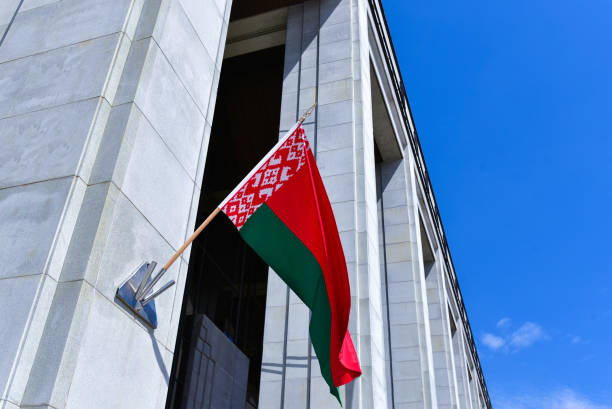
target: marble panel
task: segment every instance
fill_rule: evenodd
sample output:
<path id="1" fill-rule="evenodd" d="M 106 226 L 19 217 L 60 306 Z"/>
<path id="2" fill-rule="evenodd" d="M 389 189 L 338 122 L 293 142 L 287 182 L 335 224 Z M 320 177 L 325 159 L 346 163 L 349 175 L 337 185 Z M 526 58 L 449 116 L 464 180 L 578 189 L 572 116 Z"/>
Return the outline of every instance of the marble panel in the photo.
<path id="1" fill-rule="evenodd" d="M 63 210 L 73 181 L 72 177 L 58 179 L 10 188 L 0 190 L 0 220 L 4 220 L 0 225 L 0 260 L 3 267 L 0 273 L 1 278 L 38 274 L 42 274 L 45 268 Z"/>
<path id="2" fill-rule="evenodd" d="M 76 174 L 77 169 L 93 118 L 98 108 L 99 98 L 90 99 L 0 120 L 0 144 L 3 148 L 0 152 L 0 188 L 62 177 Z"/>
<path id="3" fill-rule="evenodd" d="M 13 116 L 85 99 L 101 95 L 112 60 L 119 42 L 120 34 L 114 34 L 20 59 L 0 64 L 0 118 Z"/>

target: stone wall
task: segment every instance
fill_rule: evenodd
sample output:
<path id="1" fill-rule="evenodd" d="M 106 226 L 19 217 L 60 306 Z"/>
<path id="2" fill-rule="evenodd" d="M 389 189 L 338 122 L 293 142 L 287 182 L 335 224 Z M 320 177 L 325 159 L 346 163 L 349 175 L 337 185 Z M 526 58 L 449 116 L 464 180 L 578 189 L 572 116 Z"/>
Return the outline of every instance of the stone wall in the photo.
<path id="1" fill-rule="evenodd" d="M 225 0 L 24 0 L 0 50 L 0 201 L 0 312 L 0 339 L 4 340 L 0 358 L 0 408 L 26 406 L 64 408 L 148 408 L 164 406 L 189 253 L 174 264 L 166 276 L 179 283 L 157 300 L 159 327 L 152 332 L 114 299 L 117 286 L 144 260 L 165 261 L 193 230 L 231 4 Z M 0 13 L 0 25 L 10 22 L 17 0 Z"/>

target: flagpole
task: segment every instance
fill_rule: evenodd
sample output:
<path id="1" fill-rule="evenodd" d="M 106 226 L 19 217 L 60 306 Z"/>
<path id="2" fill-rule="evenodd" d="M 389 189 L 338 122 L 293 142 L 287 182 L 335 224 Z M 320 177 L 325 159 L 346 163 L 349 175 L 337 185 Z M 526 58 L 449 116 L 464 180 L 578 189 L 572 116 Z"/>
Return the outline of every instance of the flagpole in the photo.
<path id="1" fill-rule="evenodd" d="M 176 260 L 195 239 L 220 212 L 227 198 L 225 198 L 218 207 L 216 207 L 204 221 L 193 233 L 168 261 L 157 275 L 152 283 L 148 287 L 152 287 L 161 277 L 165 271 L 167 271 Z M 317 104 L 315 102 L 302 116 L 298 121 L 279 142 L 279 143 L 283 141 L 293 133 L 313 112 Z M 248 175 L 243 181 L 251 176 Z M 239 187 L 242 183 L 241 181 L 237 187 Z M 230 197 L 234 191 L 227 196 Z M 256 166 L 254 170 L 258 167 Z"/>

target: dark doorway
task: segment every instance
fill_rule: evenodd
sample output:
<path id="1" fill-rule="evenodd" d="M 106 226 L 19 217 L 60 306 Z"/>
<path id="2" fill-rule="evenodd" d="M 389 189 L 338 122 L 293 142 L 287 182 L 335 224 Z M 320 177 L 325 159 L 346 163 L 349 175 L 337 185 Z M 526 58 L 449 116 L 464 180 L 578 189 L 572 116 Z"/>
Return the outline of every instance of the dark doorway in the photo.
<path id="1" fill-rule="evenodd" d="M 192 247 L 166 407 L 166 409 L 224 407 L 256 408 L 258 403 L 268 266 L 242 241 L 233 224 L 221 213 L 195 241 Z M 223 62 L 199 205 L 197 225 L 203 221 L 207 216 L 278 140 L 283 73 L 284 45 L 228 59 Z"/>

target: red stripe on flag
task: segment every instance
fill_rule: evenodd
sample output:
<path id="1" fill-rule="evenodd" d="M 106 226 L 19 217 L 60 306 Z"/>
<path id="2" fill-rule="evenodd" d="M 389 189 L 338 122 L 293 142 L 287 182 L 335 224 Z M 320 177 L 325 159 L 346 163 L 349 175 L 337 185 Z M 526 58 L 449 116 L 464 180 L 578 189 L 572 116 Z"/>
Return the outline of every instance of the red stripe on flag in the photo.
<path id="1" fill-rule="evenodd" d="M 349 282 L 345 259 L 332 208 L 310 149 L 307 149 L 307 164 L 265 202 L 274 212 L 313 254 L 319 263 L 324 274 L 331 311 L 331 326 L 330 353 L 332 378 L 336 386 L 346 384 L 361 374 L 357 356 L 348 329 L 348 325 L 351 303 Z"/>

